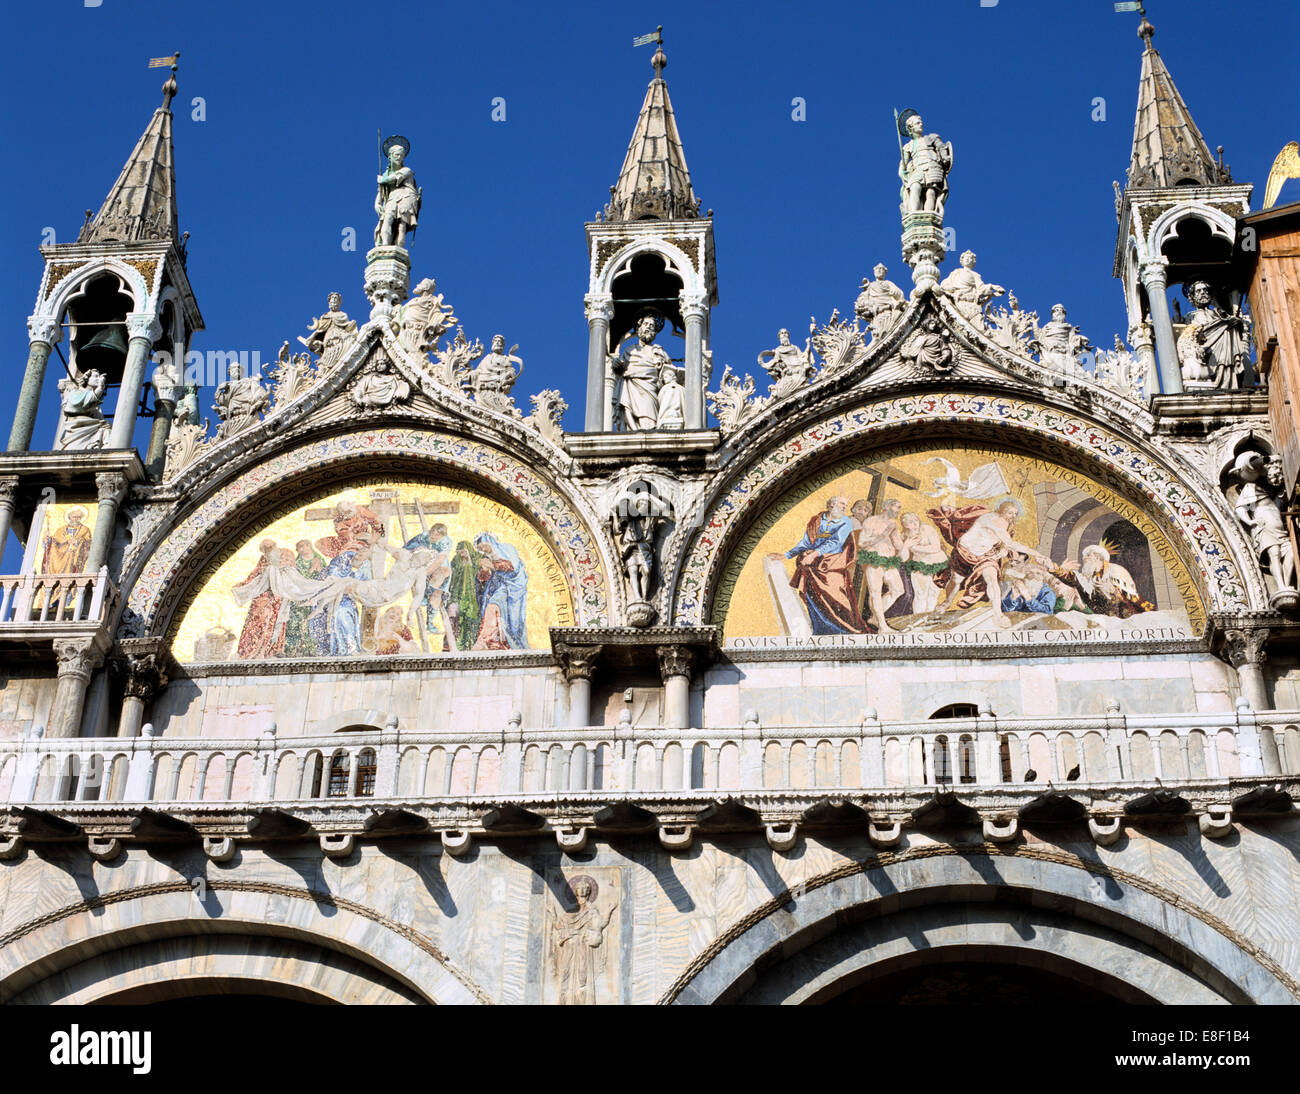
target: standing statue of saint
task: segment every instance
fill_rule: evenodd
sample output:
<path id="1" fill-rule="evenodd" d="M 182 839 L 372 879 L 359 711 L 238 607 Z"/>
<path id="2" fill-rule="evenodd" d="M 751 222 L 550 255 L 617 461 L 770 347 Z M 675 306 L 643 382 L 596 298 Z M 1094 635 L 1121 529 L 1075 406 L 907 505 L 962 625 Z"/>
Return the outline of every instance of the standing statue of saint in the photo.
<path id="1" fill-rule="evenodd" d="M 921 115 L 905 110 L 900 119 L 900 137 L 908 138 L 901 148 L 899 176 L 902 182 L 901 194 L 903 214 L 921 211 L 937 213 L 941 220 L 948 191 L 947 177 L 953 162 L 952 142 L 944 142 L 936 133 L 925 134 Z"/>
<path id="2" fill-rule="evenodd" d="M 412 170 L 403 164 L 411 146 L 405 137 L 394 135 L 383 141 L 382 150 L 388 161 L 387 169 L 377 177 L 378 190 L 375 202 L 375 212 L 379 219 L 374 232 L 374 246 L 405 246 L 407 233 L 415 233 L 422 200 L 422 190 L 418 187 Z"/>
<path id="3" fill-rule="evenodd" d="M 311 352 L 319 356 L 319 373 L 324 374 L 332 370 L 357 331 L 357 325 L 341 308 L 341 295 L 335 291 L 328 295 L 328 309 L 325 314 L 311 321 L 309 325 L 309 337 L 298 340 Z"/>
<path id="4" fill-rule="evenodd" d="M 900 288 L 886 278 L 888 268 L 882 263 L 877 263 L 873 269 L 874 280 L 864 279 L 861 285 L 861 291 L 855 303 L 855 314 L 867 324 L 875 338 L 881 338 L 894 327 L 906 308 L 906 298 Z"/>
<path id="5" fill-rule="evenodd" d="M 758 353 L 757 363 L 766 370 L 772 381 L 771 394 L 773 398 L 781 398 L 806 384 L 816 372 L 811 345 L 811 334 L 802 350 L 791 342 L 789 329 L 782 328 L 778 332 L 778 346 Z"/>
<path id="6" fill-rule="evenodd" d="M 967 319 L 979 326 L 988 326 L 983 314 L 988 302 L 1005 293 L 1004 287 L 984 282 L 975 269 L 977 257 L 973 251 L 967 250 L 960 257 L 960 266 L 946 277 L 938 287 L 949 295 L 958 311 Z"/>
<path id="7" fill-rule="evenodd" d="M 214 409 L 221 420 L 217 430 L 217 440 L 224 440 L 236 435 L 256 423 L 258 414 L 268 409 L 270 402 L 269 394 L 257 376 L 244 377 L 242 366 L 233 363 L 229 368 L 229 378 L 217 388 L 214 394 Z"/>
<path id="8" fill-rule="evenodd" d="M 662 347 L 654 344 L 654 339 L 665 323 L 663 317 L 652 311 L 641 316 L 636 325 L 637 341 L 623 350 L 621 354 L 610 357 L 610 366 L 621 379 L 618 398 L 618 404 L 625 431 L 654 430 L 658 423 L 658 395 L 662 369 L 671 366 L 671 359 Z"/>
<path id="9" fill-rule="evenodd" d="M 1051 308 L 1051 320 L 1041 327 L 1036 337 L 1030 339 L 1028 349 L 1039 354 L 1040 363 L 1066 373 L 1082 371 L 1079 354 L 1093 350 L 1090 341 L 1080 333 L 1078 327 L 1067 322 L 1067 309 L 1060 303 Z"/>
<path id="10" fill-rule="evenodd" d="M 1246 529 L 1258 557 L 1275 583 L 1273 599 L 1291 606 L 1295 600 L 1296 571 L 1293 550 L 1284 515 L 1285 505 L 1285 490 L 1281 485 L 1280 460 L 1271 460 L 1260 452 L 1247 450 L 1238 455 L 1231 473 L 1241 484 L 1234 506 L 1236 516 Z"/>
<path id="11" fill-rule="evenodd" d="M 1211 286 L 1202 279 L 1185 286 L 1184 293 L 1195 309 L 1188 318 L 1188 322 L 1178 339 L 1177 350 L 1184 381 L 1194 386 L 1233 390 L 1240 389 L 1248 362 L 1247 341 L 1251 321 L 1236 308 L 1232 313 L 1224 313 L 1214 302 Z"/>

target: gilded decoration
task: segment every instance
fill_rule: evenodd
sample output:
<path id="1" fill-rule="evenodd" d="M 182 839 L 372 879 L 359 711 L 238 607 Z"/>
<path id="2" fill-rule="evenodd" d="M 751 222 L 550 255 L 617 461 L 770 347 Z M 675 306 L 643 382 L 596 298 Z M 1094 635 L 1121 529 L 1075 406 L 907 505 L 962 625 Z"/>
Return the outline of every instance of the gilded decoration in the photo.
<path id="1" fill-rule="evenodd" d="M 61 282 L 72 273 L 87 264 L 83 261 L 65 263 L 50 263 L 46 291 L 46 298 L 50 297 Z"/>
<path id="2" fill-rule="evenodd" d="M 1182 553 L 1201 602 L 1222 611 L 1250 611 L 1252 594 L 1262 595 L 1259 589 L 1248 589 L 1234 558 L 1245 556 L 1234 528 L 1231 548 L 1207 506 L 1194 491 L 1148 453 L 1104 427 L 1058 409 L 1013 398 L 961 392 L 933 393 L 898 397 L 835 414 L 772 447 L 753 462 L 704 513 L 698 514 L 695 535 L 686 547 L 677 576 L 674 623 L 695 626 L 710 617 L 706 607 L 724 561 L 718 557 L 732 529 L 753 519 L 752 508 L 783 478 L 794 480 L 794 469 L 804 461 L 820 462 L 835 445 L 890 426 L 917 423 L 978 431 L 991 424 L 1017 431 L 1036 453 L 1067 466 L 1085 457 L 1094 487 L 1080 486 L 1091 491 L 1103 486 L 1123 496 L 1136 495 L 1150 499 L 1166 519 L 1161 531 Z M 727 565 L 735 564 L 734 550 Z"/>
<path id="3" fill-rule="evenodd" d="M 61 574 L 85 572 L 98 506 L 94 500 L 53 503 L 45 505 L 34 521 L 29 543 L 36 544 L 35 552 L 28 564 L 32 572 L 39 574 Z"/>
<path id="4" fill-rule="evenodd" d="M 1188 639 L 1204 630 L 1205 611 L 1191 574 L 1156 522 L 1135 505 L 1081 473 L 1040 458 L 997 447 L 948 442 L 903 446 L 839 462 L 803 481 L 770 506 L 748 532 L 728 562 L 715 602 L 714 622 L 723 628 L 723 642 L 735 647 L 816 642 L 822 636 L 841 636 L 847 644 L 955 645 L 1000 642 L 1029 646 L 1063 640 Z"/>
<path id="5" fill-rule="evenodd" d="M 429 655 L 546 649 L 550 626 L 572 625 L 573 609 L 563 568 L 534 526 L 510 508 L 465 488 L 429 480 L 372 478 L 333 491 L 294 508 L 247 535 L 206 580 L 185 612 L 171 647 L 177 661 L 265 661 L 279 658 Z"/>
<path id="6" fill-rule="evenodd" d="M 395 458 L 428 463 L 433 474 L 438 464 L 484 480 L 508 496 L 523 516 L 541 531 L 553 548 L 567 577 L 577 624 L 592 626 L 605 624 L 608 603 L 604 570 L 598 545 L 568 500 L 526 464 L 492 446 L 452 435 L 411 428 L 380 428 L 322 438 L 270 457 L 215 491 L 170 524 L 168 533 L 150 552 L 132 581 L 121 634 L 149 634 L 161 616 L 163 623 L 188 584 L 183 569 L 216 528 L 248 507 L 265 508 L 268 498 L 279 501 L 292 486 L 312 476 L 337 475 L 340 465 Z"/>

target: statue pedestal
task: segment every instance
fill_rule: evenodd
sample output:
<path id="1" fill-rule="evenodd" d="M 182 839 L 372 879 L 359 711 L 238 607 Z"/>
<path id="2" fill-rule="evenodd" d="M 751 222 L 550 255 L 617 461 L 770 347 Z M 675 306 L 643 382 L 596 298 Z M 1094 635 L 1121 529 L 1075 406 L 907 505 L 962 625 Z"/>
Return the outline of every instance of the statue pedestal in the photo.
<path id="1" fill-rule="evenodd" d="M 366 296 L 373 304 L 370 316 L 372 320 L 392 313 L 409 296 L 410 256 L 405 248 L 393 246 L 375 247 L 368 253 L 364 283 Z"/>
<path id="2" fill-rule="evenodd" d="M 1283 588 L 1275 592 L 1270 596 L 1269 605 L 1273 610 L 1286 615 L 1295 615 L 1300 608 L 1300 593 L 1293 589 Z"/>
<path id="3" fill-rule="evenodd" d="M 939 266 L 946 254 L 941 214 L 924 211 L 903 214 L 902 252 L 904 260 L 912 267 L 914 285 L 913 298 L 921 289 L 937 286 L 939 278 Z"/>
<path id="4" fill-rule="evenodd" d="M 628 625 L 641 629 L 649 626 L 655 621 L 656 612 L 653 606 L 645 601 L 634 601 L 628 604 L 626 613 Z"/>

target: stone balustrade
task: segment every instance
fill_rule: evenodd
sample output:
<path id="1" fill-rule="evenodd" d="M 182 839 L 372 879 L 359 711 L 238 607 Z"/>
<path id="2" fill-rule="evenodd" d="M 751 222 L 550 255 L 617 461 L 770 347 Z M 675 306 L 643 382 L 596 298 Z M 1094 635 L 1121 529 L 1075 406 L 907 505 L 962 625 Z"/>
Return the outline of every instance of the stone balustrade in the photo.
<path id="1" fill-rule="evenodd" d="M 497 730 L 438 734 L 388 728 L 288 739 L 269 731 L 250 739 L 187 739 L 146 735 L 132 738 L 25 739 L 0 743 L 0 802 L 291 803 L 342 801 L 523 798 L 718 796 L 772 791 L 850 793 L 857 797 L 921 790 L 981 791 L 1100 787 L 1128 788 L 1217 783 L 1250 776 L 1300 775 L 1300 711 L 1256 713 L 1242 703 L 1233 713 L 1039 718 L 974 717 L 888 724 L 869 716 L 856 726 L 766 728 L 753 718 L 741 726 L 688 731 L 630 726 L 524 730 L 516 720 Z"/>
<path id="2" fill-rule="evenodd" d="M 30 628 L 34 625 L 99 624 L 112 617 L 120 592 L 109 578 L 106 566 L 95 573 L 0 575 L 0 628 Z"/>

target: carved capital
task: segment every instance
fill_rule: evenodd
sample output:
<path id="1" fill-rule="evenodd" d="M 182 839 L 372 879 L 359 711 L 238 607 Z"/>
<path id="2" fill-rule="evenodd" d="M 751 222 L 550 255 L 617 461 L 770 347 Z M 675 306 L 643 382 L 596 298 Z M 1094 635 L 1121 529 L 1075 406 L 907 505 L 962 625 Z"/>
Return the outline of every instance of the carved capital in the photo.
<path id="1" fill-rule="evenodd" d="M 1225 631 L 1222 655 L 1235 669 L 1247 664 L 1261 664 L 1265 659 L 1265 649 L 1269 633 L 1262 629 L 1229 629 Z"/>
<path id="2" fill-rule="evenodd" d="M 598 320 L 602 320 L 607 323 L 612 320 L 614 313 L 614 307 L 612 294 L 596 293 L 589 293 L 584 296 L 585 314 L 589 324 Z"/>
<path id="3" fill-rule="evenodd" d="M 1142 264 L 1139 271 L 1142 282 L 1149 292 L 1163 290 L 1167 287 L 1167 260 L 1162 257 L 1148 261 Z"/>
<path id="4" fill-rule="evenodd" d="M 140 655 L 129 655 L 126 659 L 127 676 L 125 686 L 125 695 L 147 702 L 168 683 L 168 677 L 163 667 L 161 656 L 151 653 Z"/>
<path id="5" fill-rule="evenodd" d="M 126 477 L 122 473 L 112 472 L 102 472 L 95 475 L 96 486 L 99 503 L 118 505 L 126 495 L 128 484 Z"/>
<path id="6" fill-rule="evenodd" d="M 689 647 L 677 645 L 656 646 L 656 652 L 658 659 L 662 679 L 666 681 L 669 677 L 678 676 L 690 677 L 694 661 L 694 653 Z"/>
<path id="7" fill-rule="evenodd" d="M 66 676 L 76 677 L 83 682 L 88 682 L 91 674 L 103 662 L 103 656 L 93 639 L 88 638 L 56 640 L 52 645 L 58 661 L 58 675 L 61 679 Z"/>
<path id="8" fill-rule="evenodd" d="M 20 479 L 16 476 L 2 476 L 0 480 L 0 508 L 12 510 Z"/>
<path id="9" fill-rule="evenodd" d="M 567 680 L 582 679 L 590 679 L 603 650 L 603 645 L 576 646 L 565 643 L 557 643 L 554 647 L 554 654 Z"/>
<path id="10" fill-rule="evenodd" d="M 146 340 L 152 345 L 161 337 L 162 329 L 160 324 L 154 314 L 149 312 L 130 312 L 126 317 L 126 324 L 129 340 Z"/>
<path id="11" fill-rule="evenodd" d="M 689 293 L 684 291 L 679 294 L 679 304 L 683 320 L 696 319 L 702 319 L 708 314 L 707 298 L 701 293 Z"/>
<path id="12" fill-rule="evenodd" d="M 57 318 L 52 316 L 33 315 L 28 318 L 27 323 L 30 343 L 43 343 L 52 347 L 60 341 L 62 336 L 62 330 Z"/>

